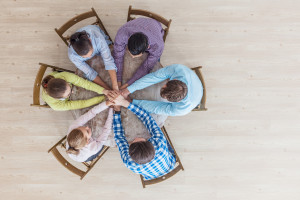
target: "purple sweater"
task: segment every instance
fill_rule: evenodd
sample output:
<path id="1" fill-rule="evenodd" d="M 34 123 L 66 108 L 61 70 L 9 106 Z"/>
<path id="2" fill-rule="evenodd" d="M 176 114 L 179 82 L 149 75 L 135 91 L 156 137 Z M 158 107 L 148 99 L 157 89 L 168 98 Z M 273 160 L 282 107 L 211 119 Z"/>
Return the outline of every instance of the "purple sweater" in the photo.
<path id="1" fill-rule="evenodd" d="M 115 39 L 114 48 L 114 52 L 113 56 L 117 67 L 117 78 L 118 82 L 122 82 L 122 74 L 123 70 L 124 56 L 128 42 L 128 40 L 133 33 L 141 32 L 148 37 L 148 42 L 150 46 L 147 52 L 149 53 L 147 58 L 138 69 L 133 76 L 126 84 L 130 85 L 134 82 L 142 77 L 151 71 L 158 60 L 162 54 L 164 47 L 164 43 L 163 39 L 164 31 L 160 23 L 154 19 L 148 18 L 138 18 L 128 22 L 121 27 L 118 31 Z"/>

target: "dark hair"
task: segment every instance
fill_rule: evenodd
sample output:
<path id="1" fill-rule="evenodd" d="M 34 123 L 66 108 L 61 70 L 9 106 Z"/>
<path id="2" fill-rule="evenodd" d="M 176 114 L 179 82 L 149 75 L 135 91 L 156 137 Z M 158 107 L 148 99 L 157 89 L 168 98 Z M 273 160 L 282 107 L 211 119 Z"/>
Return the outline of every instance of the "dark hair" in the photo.
<path id="1" fill-rule="evenodd" d="M 57 78 L 52 77 L 54 76 L 49 75 L 45 77 L 42 82 L 42 86 L 46 91 L 48 95 L 54 98 L 62 98 L 67 88 L 67 82 L 65 80 Z"/>
<path id="2" fill-rule="evenodd" d="M 188 89 L 186 85 L 186 84 L 181 81 L 177 80 L 172 80 L 167 82 L 166 87 L 161 89 L 160 94 L 162 98 L 166 98 L 168 101 L 173 102 L 178 102 L 185 98 L 187 94 Z"/>
<path id="3" fill-rule="evenodd" d="M 155 151 L 154 147 L 151 142 L 147 141 L 140 141 L 142 142 L 138 142 L 132 143 L 129 147 L 129 154 L 134 161 L 139 164 L 144 164 L 149 162 L 153 159 L 155 155 Z"/>
<path id="4" fill-rule="evenodd" d="M 133 33 L 135 34 L 131 35 L 128 41 L 128 49 L 132 55 L 137 55 L 141 53 L 144 53 L 148 47 L 148 40 L 147 36 L 140 32 L 136 33 Z"/>
<path id="5" fill-rule="evenodd" d="M 91 41 L 89 39 L 89 34 L 85 32 L 87 31 L 83 31 L 81 32 L 77 32 L 73 34 L 70 38 L 70 46 L 72 46 L 74 50 L 75 50 L 78 55 L 83 56 L 87 54 L 93 48 L 92 45 Z"/>

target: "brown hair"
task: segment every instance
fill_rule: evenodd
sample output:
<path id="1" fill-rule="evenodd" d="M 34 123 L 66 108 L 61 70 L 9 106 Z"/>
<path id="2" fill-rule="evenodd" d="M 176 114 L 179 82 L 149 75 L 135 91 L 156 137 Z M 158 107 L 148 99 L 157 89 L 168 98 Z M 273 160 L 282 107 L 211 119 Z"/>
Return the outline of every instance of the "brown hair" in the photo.
<path id="1" fill-rule="evenodd" d="M 51 75 L 49 75 L 45 77 L 42 82 L 42 86 L 46 91 L 48 95 L 54 98 L 62 98 L 67 88 L 67 82 L 65 80 L 57 78 L 53 78 L 55 77 Z"/>
<path id="2" fill-rule="evenodd" d="M 72 46 L 75 51 L 79 56 L 83 56 L 87 54 L 93 47 L 91 41 L 89 39 L 89 34 L 85 31 L 80 31 L 82 32 L 77 32 L 71 35 L 70 40 L 70 46 Z"/>
<path id="3" fill-rule="evenodd" d="M 173 102 L 178 102 L 185 98 L 187 94 L 188 89 L 185 83 L 181 81 L 177 80 L 171 80 L 167 82 L 166 87 L 161 89 L 160 94 L 162 98 L 166 98 L 168 101 Z"/>
<path id="4" fill-rule="evenodd" d="M 81 149 L 86 145 L 87 141 L 82 131 L 78 129 L 74 129 L 68 134 L 67 139 L 67 141 L 69 145 L 69 147 L 66 151 L 67 153 L 72 154 L 78 155 L 80 150 Z"/>
<path id="5" fill-rule="evenodd" d="M 139 164 L 144 164 L 149 162 L 153 159 L 155 155 L 155 151 L 154 147 L 151 142 L 147 141 L 140 141 L 142 142 L 138 142 L 132 143 L 129 147 L 129 154 L 134 161 Z"/>

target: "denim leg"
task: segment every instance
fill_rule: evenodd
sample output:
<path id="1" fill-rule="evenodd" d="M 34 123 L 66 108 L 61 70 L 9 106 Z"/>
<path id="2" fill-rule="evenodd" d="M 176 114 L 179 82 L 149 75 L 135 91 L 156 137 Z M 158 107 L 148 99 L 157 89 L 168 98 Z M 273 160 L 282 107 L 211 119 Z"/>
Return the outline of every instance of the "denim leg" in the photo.
<path id="1" fill-rule="evenodd" d="M 91 161 L 98 157 L 98 156 L 103 148 L 103 146 L 100 151 L 93 155 L 88 158 L 85 162 Z"/>

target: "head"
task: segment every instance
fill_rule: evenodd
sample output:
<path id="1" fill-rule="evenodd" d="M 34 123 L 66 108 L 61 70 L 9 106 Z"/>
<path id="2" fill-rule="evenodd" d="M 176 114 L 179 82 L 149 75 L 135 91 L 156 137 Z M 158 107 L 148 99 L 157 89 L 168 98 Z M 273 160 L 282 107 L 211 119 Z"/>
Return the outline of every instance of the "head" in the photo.
<path id="1" fill-rule="evenodd" d="M 148 141 L 143 138 L 137 138 L 130 144 L 129 149 L 129 154 L 134 161 L 139 164 L 144 164 L 149 162 L 153 159 L 155 155 L 155 151 L 154 147 L 151 142 Z"/>
<path id="2" fill-rule="evenodd" d="M 178 102 L 185 98 L 187 94 L 188 89 L 186 85 L 186 84 L 181 81 L 177 80 L 169 80 L 166 85 L 164 85 L 161 89 L 160 94 L 162 98 L 166 99 L 171 102 Z"/>
<path id="3" fill-rule="evenodd" d="M 89 37 L 89 34 L 84 31 L 80 31 L 82 32 L 77 32 L 73 34 L 70 38 L 70 46 L 72 46 L 76 53 L 80 56 L 85 57 L 89 57 L 92 55 L 93 51 L 93 47 L 91 41 Z"/>
<path id="4" fill-rule="evenodd" d="M 57 78 L 52 77 L 54 76 L 49 75 L 45 77 L 42 82 L 42 86 L 46 91 L 48 95 L 52 97 L 57 99 L 62 98 L 68 98 L 71 94 L 72 91 L 70 90 L 72 89 L 70 84 L 68 84 L 65 80 Z"/>
<path id="5" fill-rule="evenodd" d="M 68 153 L 77 155 L 82 148 L 88 144 L 89 140 L 91 137 L 91 129 L 88 127 L 78 127 L 77 129 L 73 129 L 68 135 L 67 137 L 67 141 L 69 145 L 69 148 L 65 151 Z"/>
<path id="6" fill-rule="evenodd" d="M 136 33 L 133 33 L 135 34 L 131 35 L 128 41 L 128 49 L 132 57 L 138 57 L 142 56 L 143 53 L 147 50 L 149 45 L 148 44 L 148 40 L 147 36 L 140 32 Z"/>

